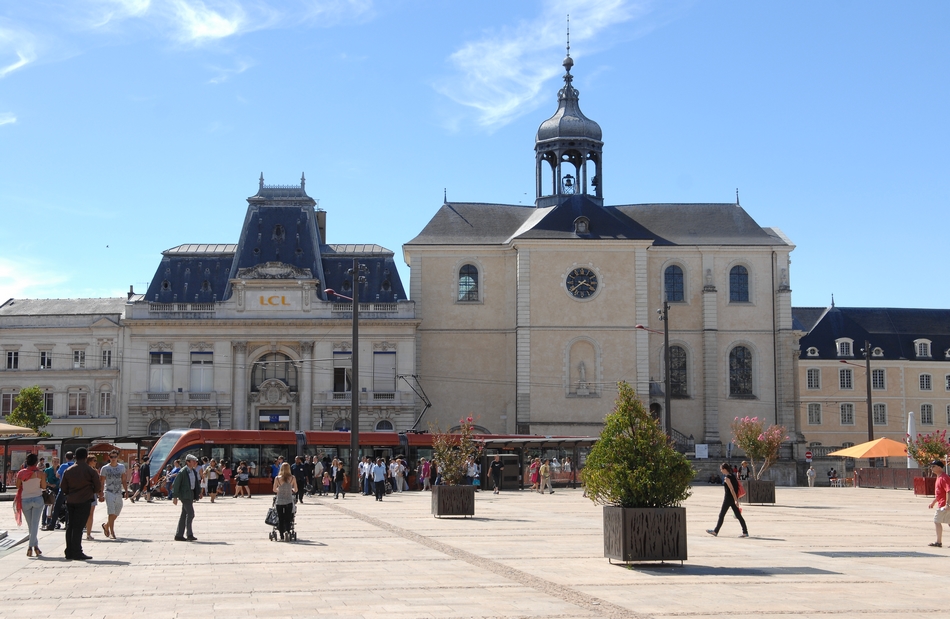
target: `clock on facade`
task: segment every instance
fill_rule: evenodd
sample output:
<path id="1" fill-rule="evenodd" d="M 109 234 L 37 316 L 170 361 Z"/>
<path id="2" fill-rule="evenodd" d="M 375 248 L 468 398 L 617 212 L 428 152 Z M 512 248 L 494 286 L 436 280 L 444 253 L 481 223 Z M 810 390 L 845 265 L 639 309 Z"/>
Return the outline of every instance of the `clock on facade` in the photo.
<path id="1" fill-rule="evenodd" d="M 577 267 L 568 274 L 566 280 L 566 286 L 569 293 L 576 298 L 583 299 L 591 297 L 596 291 L 598 284 L 597 274 L 589 268 L 583 267 Z"/>

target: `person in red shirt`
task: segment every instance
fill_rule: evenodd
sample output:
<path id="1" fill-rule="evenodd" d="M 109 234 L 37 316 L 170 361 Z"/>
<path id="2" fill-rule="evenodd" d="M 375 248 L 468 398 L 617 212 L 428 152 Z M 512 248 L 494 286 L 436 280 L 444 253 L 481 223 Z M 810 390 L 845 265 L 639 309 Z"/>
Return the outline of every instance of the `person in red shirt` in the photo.
<path id="1" fill-rule="evenodd" d="M 934 515 L 934 520 L 936 531 L 936 541 L 930 544 L 931 547 L 942 547 L 942 525 L 945 523 L 950 524 L 950 510 L 947 505 L 948 493 L 950 490 L 950 475 L 946 475 L 944 462 L 940 460 L 934 460 L 930 465 L 933 472 L 937 478 L 935 486 L 935 498 L 928 507 L 932 509 L 936 504 L 937 508 Z"/>

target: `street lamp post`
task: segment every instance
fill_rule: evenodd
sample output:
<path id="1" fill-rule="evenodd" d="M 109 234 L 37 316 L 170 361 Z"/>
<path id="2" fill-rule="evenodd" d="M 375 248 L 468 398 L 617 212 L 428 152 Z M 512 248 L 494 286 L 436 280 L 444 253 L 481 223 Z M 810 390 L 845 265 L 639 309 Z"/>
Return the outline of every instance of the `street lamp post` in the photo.
<path id="1" fill-rule="evenodd" d="M 671 365 L 669 335 L 669 323 L 668 319 L 669 309 L 669 305 L 668 301 L 664 300 L 662 309 L 657 310 L 658 317 L 664 324 L 664 362 L 665 370 L 664 393 L 664 422 L 667 436 L 672 439 L 671 410 Z M 659 332 L 648 328 L 641 324 L 637 324 L 634 328 L 650 332 L 659 334 Z"/>
<path id="2" fill-rule="evenodd" d="M 869 442 L 874 440 L 873 423 L 872 379 L 872 375 L 870 363 L 871 355 L 871 348 L 869 343 L 866 339 L 862 353 L 864 354 L 865 362 L 864 368 L 866 373 L 866 395 L 867 417 L 867 433 Z M 841 363 L 858 367 L 863 367 L 845 360 L 840 360 Z"/>
<path id="3" fill-rule="evenodd" d="M 358 259 L 354 258 L 352 268 L 346 271 L 352 276 L 353 288 L 353 297 L 348 297 L 337 293 L 331 289 L 326 289 L 325 293 L 352 301 L 352 341 L 351 370 L 351 406 L 350 429 L 351 438 L 350 445 L 350 491 L 357 494 L 360 490 L 359 485 L 359 341 L 358 319 L 359 313 L 359 283 L 365 283 L 365 276 L 360 274 L 368 271 L 367 266 L 359 264 Z"/>

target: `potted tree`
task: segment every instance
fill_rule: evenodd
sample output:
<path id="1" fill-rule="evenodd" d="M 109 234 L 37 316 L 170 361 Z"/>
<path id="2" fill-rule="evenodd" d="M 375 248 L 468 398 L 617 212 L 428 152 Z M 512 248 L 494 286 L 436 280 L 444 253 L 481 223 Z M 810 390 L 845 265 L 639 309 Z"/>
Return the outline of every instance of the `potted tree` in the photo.
<path id="1" fill-rule="evenodd" d="M 759 417 L 746 417 L 742 418 L 736 417 L 732 423 L 733 441 L 746 455 L 749 460 L 752 474 L 746 485 L 745 501 L 749 503 L 775 503 L 775 482 L 771 480 L 761 480 L 762 475 L 777 459 L 781 443 L 789 439 L 784 426 L 772 425 L 766 428 Z"/>
<path id="2" fill-rule="evenodd" d="M 605 417 L 605 425 L 598 441 L 592 448 L 586 461 L 584 476 L 588 496 L 596 503 L 604 505 L 604 557 L 624 562 L 687 560 L 686 511 L 680 504 L 690 495 L 689 486 L 695 472 L 685 456 L 674 449 L 658 422 L 648 413 L 632 388 L 624 381 L 617 384 L 619 392 L 613 411 Z"/>
<path id="3" fill-rule="evenodd" d="M 433 458 L 438 468 L 441 484 L 432 486 L 431 513 L 437 517 L 448 516 L 473 516 L 475 507 L 475 486 L 462 484 L 467 474 L 467 464 L 469 457 L 477 461 L 483 446 L 473 439 L 474 431 L 473 418 L 470 416 L 460 421 L 459 433 L 445 433 L 436 431 L 433 441 Z"/>
<path id="4" fill-rule="evenodd" d="M 917 462 L 924 476 L 914 478 L 914 493 L 918 496 L 934 496 L 936 479 L 931 474 L 930 463 L 935 460 L 945 460 L 950 450 L 950 445 L 946 437 L 947 431 L 943 430 L 925 434 L 919 434 L 914 438 L 907 434 L 907 454 Z"/>

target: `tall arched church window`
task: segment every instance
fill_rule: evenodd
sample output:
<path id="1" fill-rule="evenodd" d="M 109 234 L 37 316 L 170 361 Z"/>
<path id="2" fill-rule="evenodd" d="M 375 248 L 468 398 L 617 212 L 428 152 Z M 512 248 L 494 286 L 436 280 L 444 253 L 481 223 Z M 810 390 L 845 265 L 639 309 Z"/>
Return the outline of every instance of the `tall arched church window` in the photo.
<path id="1" fill-rule="evenodd" d="M 475 302 L 479 301 L 478 281 L 478 270 L 473 264 L 466 264 L 460 268 L 458 278 L 458 301 L 463 302 Z"/>
<path id="2" fill-rule="evenodd" d="M 153 436 L 158 436 L 162 435 L 170 430 L 168 422 L 162 419 L 156 419 L 151 422 L 148 427 L 148 435 Z"/>
<path id="3" fill-rule="evenodd" d="M 730 351 L 729 358 L 730 396 L 749 396 L 753 395 L 752 371 L 752 354 L 750 350 L 743 346 L 737 346 Z"/>
<path id="4" fill-rule="evenodd" d="M 749 281 L 748 270 L 743 265 L 737 265 L 730 270 L 730 302 L 749 302 Z"/>
<path id="5" fill-rule="evenodd" d="M 688 395 L 687 372 L 687 357 L 686 350 L 680 346 L 670 346 L 671 395 L 684 397 Z"/>
<path id="6" fill-rule="evenodd" d="M 297 371 L 293 361 L 287 356 L 281 353 L 269 353 L 260 357 L 254 364 L 252 375 L 252 391 L 256 392 L 264 381 L 271 379 L 278 379 L 288 386 L 290 391 L 297 391 Z"/>
<path id="7" fill-rule="evenodd" d="M 664 278 L 664 285 L 666 297 L 666 301 L 671 302 L 680 302 L 684 301 L 684 279 L 682 269 L 676 265 L 672 265 L 666 268 Z"/>

